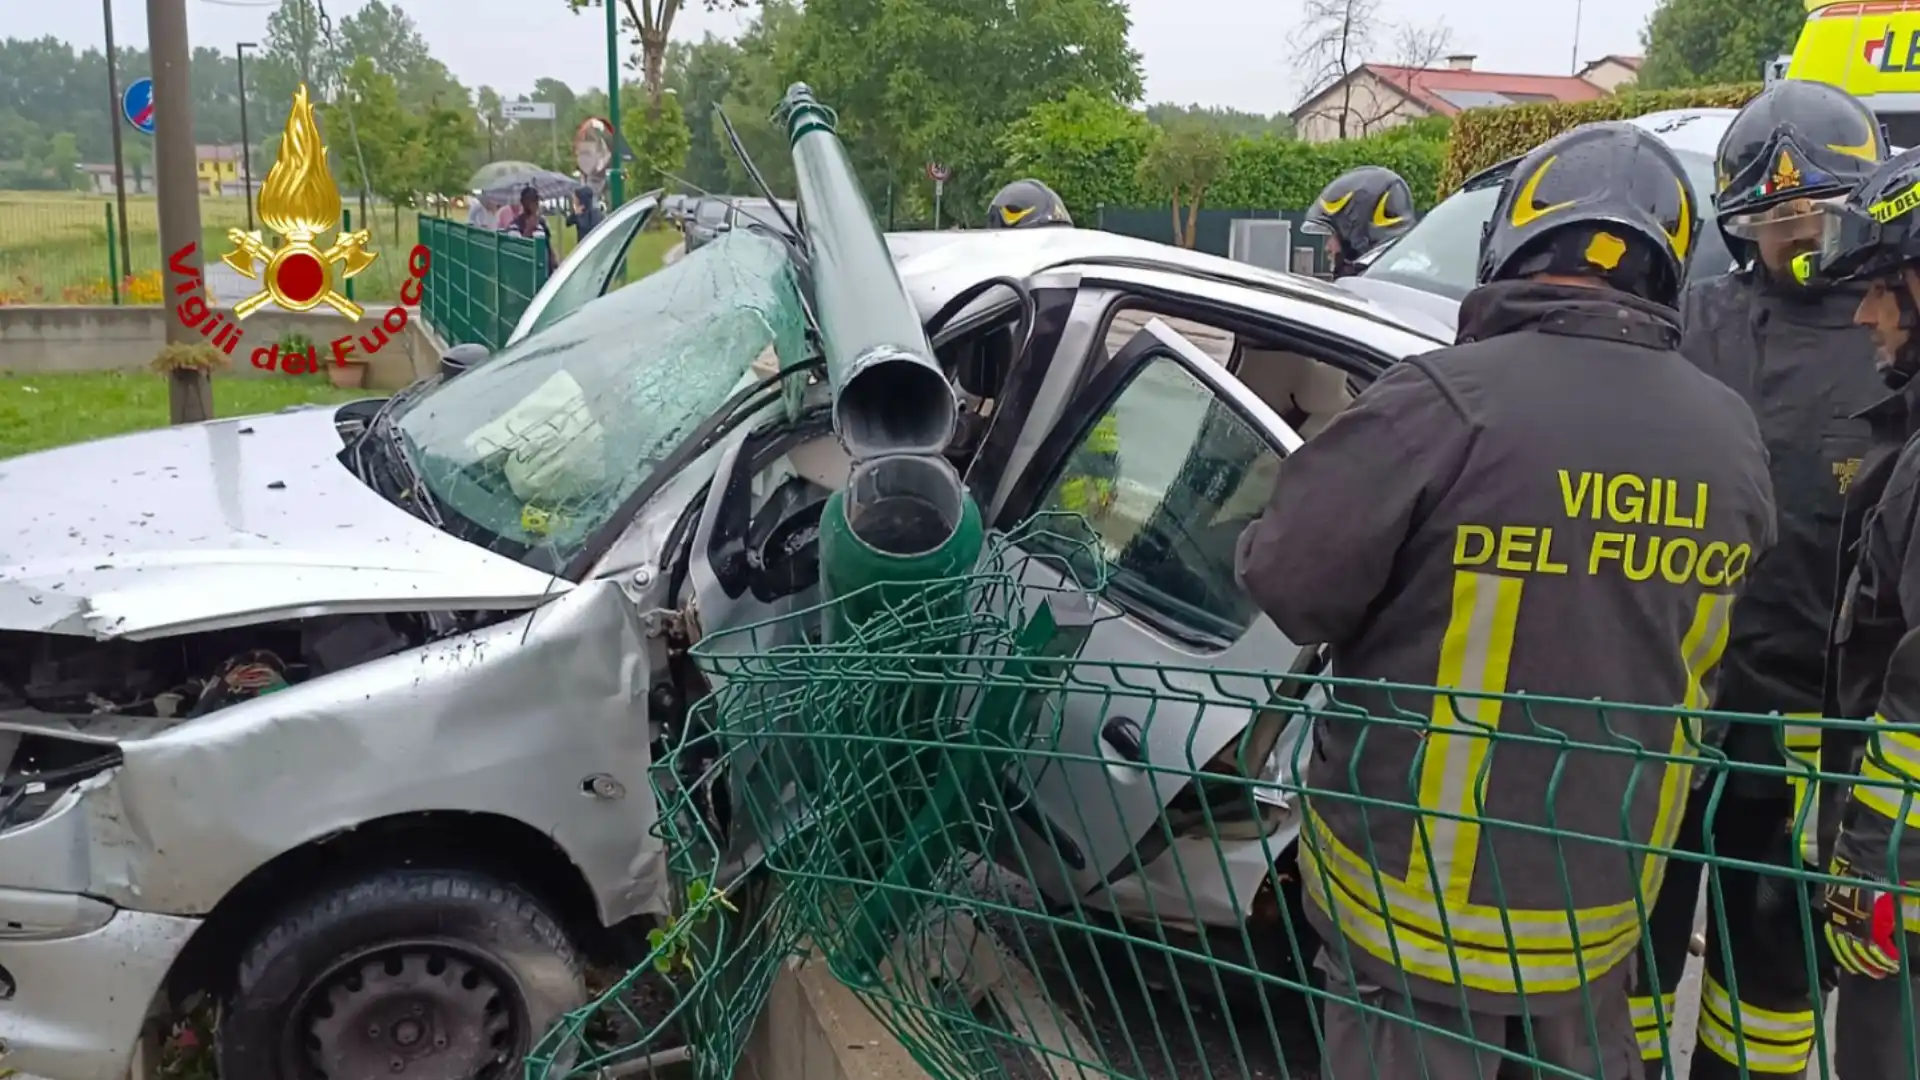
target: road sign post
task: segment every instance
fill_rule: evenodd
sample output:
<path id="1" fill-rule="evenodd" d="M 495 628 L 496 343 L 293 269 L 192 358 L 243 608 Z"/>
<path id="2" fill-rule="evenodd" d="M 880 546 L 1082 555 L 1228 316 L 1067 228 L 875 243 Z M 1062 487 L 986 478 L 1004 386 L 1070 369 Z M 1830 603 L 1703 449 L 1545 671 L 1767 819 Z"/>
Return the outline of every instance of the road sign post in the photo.
<path id="1" fill-rule="evenodd" d="M 114 158 L 115 195 L 118 206 L 118 239 L 120 247 L 120 266 L 131 272 L 129 235 L 126 220 L 126 175 L 123 151 L 123 139 L 119 124 L 111 115 L 114 107 L 124 107 L 117 81 L 117 54 L 114 42 L 111 0 L 103 0 L 106 60 L 108 79 L 111 141 Z M 115 281 L 116 304 L 118 293 L 118 277 Z"/>
<path id="2" fill-rule="evenodd" d="M 941 211 L 945 183 L 951 176 L 949 168 L 943 164 L 930 162 L 926 165 L 926 175 L 933 181 L 934 189 L 933 212 L 933 229 L 939 231 L 941 223 Z"/>
<path id="3" fill-rule="evenodd" d="M 546 119 L 550 122 L 551 151 L 554 168 L 560 168 L 559 160 L 557 130 L 557 109 L 553 102 L 526 101 L 502 102 L 499 109 L 499 115 L 502 120 Z"/>

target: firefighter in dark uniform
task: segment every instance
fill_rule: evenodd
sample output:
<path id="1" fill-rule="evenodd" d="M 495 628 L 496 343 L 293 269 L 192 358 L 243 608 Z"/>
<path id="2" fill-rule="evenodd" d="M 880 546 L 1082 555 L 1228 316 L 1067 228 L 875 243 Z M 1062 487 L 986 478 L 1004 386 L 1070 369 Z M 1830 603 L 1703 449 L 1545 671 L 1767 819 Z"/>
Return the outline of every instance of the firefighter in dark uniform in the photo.
<path id="1" fill-rule="evenodd" d="M 1854 416 L 1882 394 L 1871 337 L 1853 322 L 1862 287 L 1799 282 L 1792 261 L 1819 242 L 1821 200 L 1844 197 L 1886 156 L 1876 119 L 1857 99 L 1826 83 L 1776 82 L 1742 109 L 1721 140 L 1717 156 L 1719 226 L 1742 265 L 1719 276 L 1698 265 L 1681 301 L 1684 355 L 1742 396 L 1754 410 L 1766 443 L 1778 512 L 1779 543 L 1753 567 L 1725 655 L 1715 709 L 1786 716 L 1786 725 L 1743 724 L 1721 734 L 1734 768 L 1699 773 L 1678 847 L 1688 852 L 1711 851 L 1723 858 L 1784 867 L 1816 865 L 1809 778 L 1818 765 L 1819 728 L 1798 721 L 1820 716 L 1827 630 L 1832 619 L 1841 509 L 1868 442 L 1867 424 Z M 1802 915 L 1811 899 L 1791 876 L 1724 867 L 1716 876 L 1719 898 L 1709 923 L 1693 1077 L 1704 1080 L 1758 1073 L 1801 1073 L 1813 1046 L 1819 981 L 1808 970 Z M 1694 925 L 1703 863 L 1677 859 L 1648 924 L 1653 970 L 1642 970 L 1632 1006 L 1644 1056 L 1651 1064 L 1662 1059 Z"/>
<path id="2" fill-rule="evenodd" d="M 1075 453 L 1060 491 L 1058 509 L 1095 516 L 1110 508 L 1117 494 L 1116 481 L 1119 465 L 1119 433 L 1116 414 L 1105 414 Z M 987 223 L 988 229 L 1020 229 L 1074 225 L 1060 195 L 1038 179 L 1023 179 L 1009 183 L 996 194 L 989 207 Z"/>
<path id="3" fill-rule="evenodd" d="M 1511 692 L 1698 709 L 1710 698 L 1734 600 L 1773 541 L 1773 500 L 1760 431 L 1744 401 L 1682 357 L 1675 301 L 1700 222 L 1679 162 L 1655 136 L 1627 123 L 1587 124 L 1530 152 L 1504 185 L 1483 239 L 1479 287 L 1462 302 L 1459 345 L 1399 362 L 1281 467 L 1270 508 L 1242 537 L 1236 566 L 1245 587 L 1293 642 L 1328 643 L 1333 673 L 1346 679 L 1444 687 L 1446 696 L 1358 685 L 1334 693 L 1380 721 L 1323 712 L 1308 773 L 1299 856 L 1307 914 L 1326 944 L 1317 962 L 1330 992 L 1324 1019 L 1326 1080 L 1491 1080 L 1500 1057 L 1472 1043 L 1492 1044 L 1595 1080 L 1636 1078 L 1642 1068 L 1628 1006 L 1642 923 L 1683 816 L 1698 722 L 1681 714 L 1534 702 L 1524 708 L 1483 695 Z"/>
<path id="4" fill-rule="evenodd" d="M 1334 278 L 1349 276 L 1362 270 L 1359 259 L 1410 230 L 1418 221 L 1409 185 L 1395 171 L 1379 166 L 1362 166 L 1344 173 L 1326 186 L 1305 214 L 1301 228 L 1304 233 L 1325 236 Z"/>
<path id="5" fill-rule="evenodd" d="M 1840 971 L 1835 1049 L 1838 1073 L 1848 1080 L 1909 1080 L 1920 1073 L 1914 1040 L 1920 1021 L 1907 1002 L 1920 1004 L 1920 984 L 1911 951 L 1920 927 L 1920 906 L 1889 891 L 1889 883 L 1920 884 L 1920 656 L 1920 442 L 1920 271 L 1920 151 L 1910 151 L 1881 165 L 1843 203 L 1825 205 L 1820 251 L 1800 261 L 1818 277 L 1866 284 L 1855 318 L 1875 337 L 1881 378 L 1890 393 L 1864 413 L 1874 440 L 1849 495 L 1842 539 L 1847 574 L 1834 624 L 1826 703 L 1831 715 L 1871 721 L 1870 731 L 1826 731 L 1821 746 L 1822 772 L 1859 775 L 1852 786 L 1824 785 L 1820 850 L 1836 880 L 1824 889 L 1825 937 Z"/>

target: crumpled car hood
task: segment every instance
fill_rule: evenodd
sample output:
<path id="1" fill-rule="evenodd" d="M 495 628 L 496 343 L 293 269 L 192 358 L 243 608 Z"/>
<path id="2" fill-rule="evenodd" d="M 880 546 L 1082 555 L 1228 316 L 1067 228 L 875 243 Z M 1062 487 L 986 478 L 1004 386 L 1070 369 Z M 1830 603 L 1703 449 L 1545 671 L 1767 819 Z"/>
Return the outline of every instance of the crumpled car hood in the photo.
<path id="1" fill-rule="evenodd" d="M 396 507 L 360 482 L 335 457 L 342 445 L 333 423 L 333 408 L 319 407 L 170 428 L 92 442 L 0 461 L 0 629 L 139 639 L 289 618 L 352 612 L 529 608 L 569 588 L 571 584 L 455 538 Z"/>

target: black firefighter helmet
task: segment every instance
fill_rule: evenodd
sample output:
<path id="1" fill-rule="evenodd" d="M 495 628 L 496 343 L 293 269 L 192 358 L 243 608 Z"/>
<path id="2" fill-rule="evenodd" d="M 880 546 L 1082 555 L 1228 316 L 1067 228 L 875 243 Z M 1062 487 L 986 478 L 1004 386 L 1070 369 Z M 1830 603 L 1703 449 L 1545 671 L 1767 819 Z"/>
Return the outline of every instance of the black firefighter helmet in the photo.
<path id="1" fill-rule="evenodd" d="M 1546 141 L 1523 158 L 1508 176 L 1483 234 L 1478 277 L 1481 283 L 1547 273 L 1601 278 L 1616 289 L 1671 307 L 1676 302 L 1700 221 L 1682 165 L 1667 146 L 1651 133 L 1624 121 L 1587 124 Z"/>
<path id="2" fill-rule="evenodd" d="M 989 206 L 987 228 L 1024 228 L 1048 225 L 1072 226 L 1073 222 L 1061 198 L 1046 183 L 1033 179 L 1023 179 L 1009 183 L 998 192 Z"/>
<path id="3" fill-rule="evenodd" d="M 1337 237 L 1342 259 L 1352 261 L 1409 231 L 1417 221 L 1412 196 L 1407 182 L 1392 170 L 1378 166 L 1363 166 L 1345 172 L 1326 186 L 1303 217 L 1302 232 Z"/>
<path id="4" fill-rule="evenodd" d="M 1742 108 L 1723 135 L 1716 155 L 1716 214 L 1719 227 L 1736 253 L 1768 227 L 1778 230 L 1796 221 L 1805 222 L 1809 243 L 1817 230 L 1816 203 L 1846 197 L 1887 155 L 1876 118 L 1858 99 L 1829 84 L 1794 80 L 1775 82 Z"/>
<path id="5" fill-rule="evenodd" d="M 1816 254 L 1796 261 L 1797 276 L 1805 277 L 1810 268 L 1823 280 L 1841 281 L 1892 277 L 1909 264 L 1920 264 L 1920 149 L 1906 151 L 1874 168 L 1844 199 L 1821 204 L 1822 229 Z"/>

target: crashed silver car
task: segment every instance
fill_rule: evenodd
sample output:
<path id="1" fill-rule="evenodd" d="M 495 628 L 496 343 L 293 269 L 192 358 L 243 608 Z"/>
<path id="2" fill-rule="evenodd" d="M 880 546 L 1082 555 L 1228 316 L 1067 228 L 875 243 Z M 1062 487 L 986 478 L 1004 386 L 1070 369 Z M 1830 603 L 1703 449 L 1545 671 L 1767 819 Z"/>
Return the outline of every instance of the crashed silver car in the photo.
<path id="1" fill-rule="evenodd" d="M 203 995 L 218 1004 L 221 1073 L 244 1080 L 505 1076 L 557 1014 L 585 1000 L 584 967 L 628 962 L 631 930 L 667 903 L 647 772 L 656 746 L 703 689 L 684 652 L 699 635 L 794 610 L 816 599 L 820 503 L 850 469 L 811 367 L 810 287 L 788 242 L 736 228 L 637 284 L 606 291 L 650 204 L 619 209 L 549 283 L 498 356 L 462 358 L 393 397 L 165 429 L 0 461 L 0 500 L 13 509 L 0 557 L 0 1066 L 58 1080 L 120 1080 L 144 1023 Z M 1116 618 L 1100 624 L 1085 657 L 1312 668 L 1234 586 L 1230 538 L 1264 506 L 1277 467 L 1387 365 L 1442 343 L 1369 302 L 1319 283 L 1126 237 L 1065 228 L 889 237 L 896 265 L 961 409 L 947 455 L 993 526 L 1006 527 L 1041 507 L 1094 417 L 1115 413 L 1123 440 L 1155 448 L 1128 456 L 1118 484 L 1147 531 L 1179 518 L 1209 525 L 1177 566 L 1114 564 Z M 1075 824 L 1072 776 L 1054 775 L 1037 801 L 1087 858 L 1051 890 L 1082 890 L 1131 856 L 1179 792 L 1146 787 L 1115 821 Z M 1226 881 L 1194 883 L 1193 925 L 1236 927 L 1271 869 L 1255 858 L 1214 864 Z M 1229 491 L 1179 491 L 1184 459 L 1236 446 Z M 1134 751 L 1206 757 L 1238 743 L 1237 724 Z M 1172 902 L 1154 864 L 1114 894 L 1148 912 Z M 1276 810 L 1264 835 L 1298 826 Z"/>

